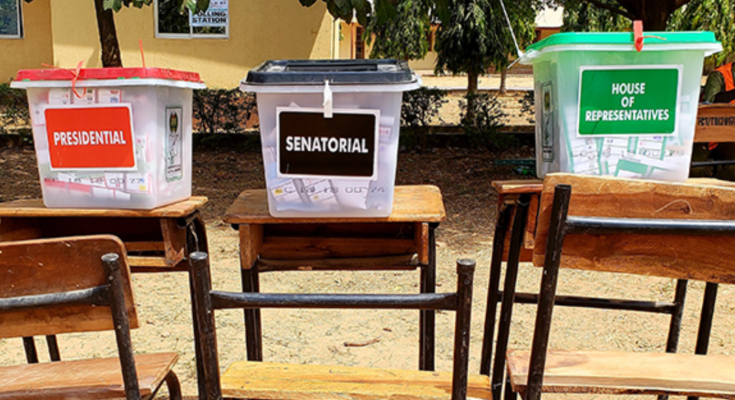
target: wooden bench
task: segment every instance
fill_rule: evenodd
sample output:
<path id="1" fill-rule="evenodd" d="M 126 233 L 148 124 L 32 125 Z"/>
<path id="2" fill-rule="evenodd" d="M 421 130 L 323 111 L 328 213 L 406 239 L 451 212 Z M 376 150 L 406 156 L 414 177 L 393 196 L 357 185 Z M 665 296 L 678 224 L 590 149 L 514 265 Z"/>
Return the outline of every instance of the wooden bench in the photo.
<path id="1" fill-rule="evenodd" d="M 732 264 L 735 246 L 735 188 L 724 187 L 578 176 L 560 174 L 547 176 L 542 193 L 534 252 L 534 264 L 545 266 L 531 351 L 510 350 L 507 356 L 510 382 L 514 390 L 528 400 L 540 399 L 541 393 L 579 393 L 681 395 L 735 398 L 735 357 L 721 356 L 558 350 L 547 350 L 558 276 L 559 267 L 604 272 L 646 275 L 679 279 L 703 280 L 710 284 L 735 282 L 735 268 Z"/>
<path id="2" fill-rule="evenodd" d="M 114 236 L 88 236 L 82 237 L 6 242 L 0 243 L 0 338 L 7 338 L 109 330 L 115 330 L 119 357 L 98 359 L 53 362 L 0 367 L 0 399 L 26 400 L 35 399 L 106 399 L 110 398 L 151 399 L 163 382 L 167 383 L 171 399 L 182 399 L 178 380 L 172 369 L 178 358 L 177 353 L 163 353 L 134 356 L 129 329 L 139 326 L 130 279 L 129 267 L 123 243 Z"/>
<path id="3" fill-rule="evenodd" d="M 212 291 L 208 257 L 206 253 L 191 254 L 196 316 L 194 324 L 200 336 L 206 399 L 239 398 L 297 400 L 368 400 L 386 399 L 427 400 L 463 400 L 467 397 L 469 380 L 471 395 L 489 400 L 489 380 L 485 375 L 468 379 L 468 367 L 471 301 L 474 266 L 474 260 L 461 260 L 457 261 L 458 282 L 457 291 L 453 293 L 400 294 L 394 295 L 372 294 L 286 294 Z M 214 310 L 235 308 L 323 308 L 456 310 L 453 372 L 441 373 L 429 371 L 406 371 L 343 367 L 278 364 L 255 361 L 235 362 L 220 378 Z"/>

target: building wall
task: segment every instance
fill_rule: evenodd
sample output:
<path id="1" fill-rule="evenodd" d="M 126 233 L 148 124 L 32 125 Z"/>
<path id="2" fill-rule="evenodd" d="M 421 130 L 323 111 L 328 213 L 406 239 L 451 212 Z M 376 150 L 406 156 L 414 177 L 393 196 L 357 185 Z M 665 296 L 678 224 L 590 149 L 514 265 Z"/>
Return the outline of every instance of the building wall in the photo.
<path id="1" fill-rule="evenodd" d="M 146 65 L 198 72 L 209 87 L 235 88 L 246 75 L 249 70 L 268 59 L 304 59 L 331 58 L 336 51 L 335 31 L 332 19 L 321 1 L 309 8 L 302 7 L 296 0 L 230 0 L 230 23 L 228 39 L 175 39 L 155 37 L 155 24 L 154 7 L 124 8 L 115 15 L 117 32 L 124 66 L 133 67 L 141 65 L 139 38 L 143 43 Z M 53 31 L 54 65 L 71 69 L 83 60 L 86 67 L 101 67 L 99 40 L 93 1 L 54 0 L 51 12 Z"/>
<path id="2" fill-rule="evenodd" d="M 354 50 L 356 40 L 358 39 L 355 34 L 356 23 L 348 24 L 342 21 L 340 24 L 341 33 L 339 39 L 339 51 L 338 55 L 340 59 L 353 59 L 355 56 Z M 423 59 L 419 60 L 413 60 L 409 61 L 409 67 L 415 70 L 429 70 L 433 71 L 436 61 L 437 53 L 433 51 L 429 51 Z M 365 54 L 366 58 L 369 57 L 372 47 L 373 46 L 365 45 Z M 434 27 L 432 31 L 436 31 L 436 27 Z"/>
<path id="3" fill-rule="evenodd" d="M 35 0 L 31 4 L 21 0 L 22 8 L 24 37 L 20 39 L 0 39 L 0 83 L 6 83 L 16 76 L 18 69 L 29 69 L 42 68 L 42 63 L 53 64 L 53 57 L 51 23 L 50 0 Z"/>

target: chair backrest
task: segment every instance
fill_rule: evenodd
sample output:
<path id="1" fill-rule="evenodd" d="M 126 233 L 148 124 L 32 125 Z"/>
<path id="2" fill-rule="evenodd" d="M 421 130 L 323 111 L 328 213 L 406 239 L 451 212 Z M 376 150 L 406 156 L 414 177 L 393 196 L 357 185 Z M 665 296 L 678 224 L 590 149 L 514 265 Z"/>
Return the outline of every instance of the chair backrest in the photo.
<path id="1" fill-rule="evenodd" d="M 553 174 L 546 177 L 541 199 L 533 259 L 535 265 L 543 266 L 552 211 L 554 192 L 557 185 L 564 184 L 572 186 L 568 215 L 574 217 L 631 218 L 666 220 L 708 220 L 735 221 L 735 187 L 718 186 L 716 181 L 699 181 L 695 184 L 636 180 L 563 174 Z M 598 235 L 566 234 L 562 250 L 561 267 L 568 268 L 701 280 L 719 283 L 735 283 L 735 267 L 732 263 L 735 236 L 648 234 L 625 233 Z"/>
<path id="2" fill-rule="evenodd" d="M 39 301 L 39 295 L 52 295 L 53 299 L 66 300 L 64 305 L 33 307 L 29 306 L 9 311 L 0 307 L 0 338 L 108 330 L 115 329 L 109 306 L 85 304 L 69 304 L 68 299 L 83 290 L 107 286 L 107 280 L 101 257 L 111 252 L 119 255 L 121 276 L 126 308 L 131 328 L 137 327 L 138 323 L 130 280 L 130 272 L 123 243 L 114 236 L 85 236 L 66 238 L 21 241 L 0 243 L 0 301 L 15 298 L 20 301 Z"/>

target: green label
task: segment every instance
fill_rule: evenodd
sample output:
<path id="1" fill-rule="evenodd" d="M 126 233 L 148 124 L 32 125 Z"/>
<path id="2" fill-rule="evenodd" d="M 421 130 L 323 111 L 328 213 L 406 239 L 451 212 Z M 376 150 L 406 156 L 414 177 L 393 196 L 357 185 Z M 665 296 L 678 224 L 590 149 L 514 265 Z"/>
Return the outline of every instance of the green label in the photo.
<path id="1" fill-rule="evenodd" d="M 670 135 L 675 133 L 677 126 L 676 121 L 679 87 L 679 69 L 673 66 L 665 68 L 646 68 L 642 69 L 614 68 L 599 69 L 595 68 L 582 69 L 581 74 L 578 133 L 582 136 L 637 135 Z"/>

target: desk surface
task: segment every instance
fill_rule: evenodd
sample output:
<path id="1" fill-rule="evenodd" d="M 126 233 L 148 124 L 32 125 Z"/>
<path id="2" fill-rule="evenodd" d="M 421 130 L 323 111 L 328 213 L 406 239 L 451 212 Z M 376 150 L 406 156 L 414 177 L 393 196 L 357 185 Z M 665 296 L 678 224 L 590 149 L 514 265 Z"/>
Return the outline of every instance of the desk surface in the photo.
<path id="1" fill-rule="evenodd" d="M 173 218 L 186 217 L 204 205 L 207 201 L 207 197 L 190 197 L 189 199 L 176 203 L 150 210 L 110 209 L 82 209 L 48 208 L 44 206 L 42 199 L 34 199 L 22 200 L 0 203 L 0 217 L 126 217 L 149 218 Z"/>
<path id="2" fill-rule="evenodd" d="M 493 181 L 492 184 L 493 188 L 501 195 L 514 194 L 540 194 L 543 189 L 543 180 L 539 179 L 527 179 L 525 180 L 503 180 Z M 729 187 L 735 187 L 735 182 L 720 180 L 713 178 L 690 178 L 683 183 L 695 185 Z"/>
<path id="3" fill-rule="evenodd" d="M 328 223 L 360 223 L 383 222 L 441 222 L 445 220 L 446 216 L 441 194 L 439 187 L 427 185 L 419 185 L 415 186 L 395 186 L 392 214 L 388 217 L 374 218 L 376 217 L 362 218 L 351 217 L 343 218 L 276 218 L 270 215 L 268 209 L 267 194 L 265 189 L 246 190 L 242 192 L 228 210 L 223 219 L 225 223 L 237 224 Z"/>

